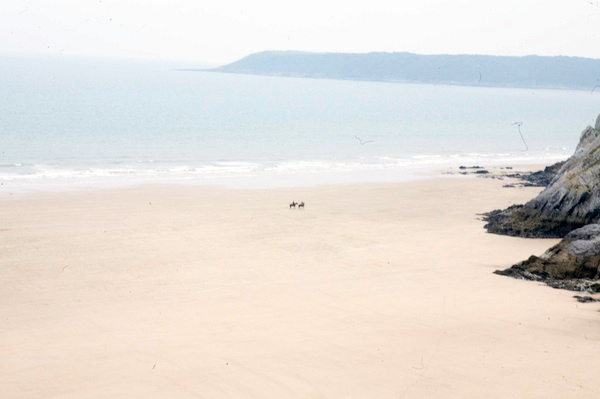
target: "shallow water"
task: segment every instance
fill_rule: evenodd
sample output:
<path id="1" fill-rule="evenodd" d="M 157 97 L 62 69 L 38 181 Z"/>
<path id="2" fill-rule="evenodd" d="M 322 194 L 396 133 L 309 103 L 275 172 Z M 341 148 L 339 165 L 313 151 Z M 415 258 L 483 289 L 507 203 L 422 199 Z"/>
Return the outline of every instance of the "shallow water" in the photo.
<path id="1" fill-rule="evenodd" d="M 551 163 L 571 155 L 585 126 L 591 124 L 600 110 L 600 92 L 500 88 L 307 79 L 182 71 L 160 64 L 53 58 L 4 56 L 0 68 L 0 181 L 10 187 L 47 188 L 165 182 L 184 182 L 254 187 L 337 182 L 406 180 L 422 169 L 473 164 Z"/>

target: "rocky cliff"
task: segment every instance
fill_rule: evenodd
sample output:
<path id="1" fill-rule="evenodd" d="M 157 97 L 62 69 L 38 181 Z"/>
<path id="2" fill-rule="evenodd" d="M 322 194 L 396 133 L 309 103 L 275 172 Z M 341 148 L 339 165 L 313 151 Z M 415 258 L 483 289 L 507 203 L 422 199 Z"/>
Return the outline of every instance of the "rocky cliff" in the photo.
<path id="1" fill-rule="evenodd" d="M 484 219 L 488 222 L 484 227 L 491 233 L 534 238 L 561 238 L 571 231 L 586 225 L 598 222 L 600 218 L 600 114 L 594 127 L 589 126 L 582 132 L 580 141 L 573 156 L 567 160 L 547 187 L 535 198 L 524 205 L 516 205 L 503 210 L 497 210 L 487 213 Z"/>

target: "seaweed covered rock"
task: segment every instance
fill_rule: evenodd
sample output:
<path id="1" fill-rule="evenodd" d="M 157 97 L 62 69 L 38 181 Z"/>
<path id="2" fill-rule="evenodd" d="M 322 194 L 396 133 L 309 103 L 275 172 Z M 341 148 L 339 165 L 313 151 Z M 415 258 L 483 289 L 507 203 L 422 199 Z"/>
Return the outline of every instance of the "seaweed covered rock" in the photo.
<path id="1" fill-rule="evenodd" d="M 571 232 L 558 244 L 552 247 L 539 257 L 533 256 L 503 271 L 496 271 L 497 274 L 532 280 L 543 281 L 556 288 L 564 288 L 579 291 L 590 291 L 595 292 L 600 291 L 600 284 L 596 282 L 600 277 L 600 224 L 590 224 Z"/>
<path id="2" fill-rule="evenodd" d="M 561 238 L 571 231 L 588 224 L 597 223 L 600 219 L 600 114 L 594 127 L 589 126 L 582 132 L 580 141 L 573 156 L 565 162 L 549 184 L 536 198 L 521 206 L 513 206 L 504 210 L 498 210 L 487 213 L 485 219 L 488 223 L 484 227 L 491 233 L 534 238 Z"/>

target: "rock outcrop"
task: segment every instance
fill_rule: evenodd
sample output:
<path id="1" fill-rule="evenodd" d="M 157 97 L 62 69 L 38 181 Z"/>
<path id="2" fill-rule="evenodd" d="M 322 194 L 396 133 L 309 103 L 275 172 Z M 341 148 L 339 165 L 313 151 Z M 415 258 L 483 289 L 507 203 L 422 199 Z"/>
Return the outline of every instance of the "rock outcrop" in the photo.
<path id="1" fill-rule="evenodd" d="M 600 224 L 590 224 L 568 233 L 560 243 L 551 248 L 539 257 L 533 256 L 503 271 L 496 271 L 497 274 L 530 280 L 543 281 L 552 287 L 568 289 L 577 291 L 600 292 L 600 285 L 597 281 L 600 277 Z"/>
<path id="2" fill-rule="evenodd" d="M 565 163 L 567 161 L 560 161 L 552 165 L 545 167 L 544 170 L 528 173 L 520 173 L 506 174 L 505 177 L 518 179 L 522 182 L 505 185 L 505 187 L 547 187 L 551 182 Z"/>
<path id="3" fill-rule="evenodd" d="M 524 205 L 512 206 L 504 210 L 495 210 L 485 215 L 486 224 L 485 228 L 491 233 L 534 238 L 561 238 L 571 231 L 586 225 L 598 222 L 600 218 L 600 114 L 594 127 L 589 126 L 582 132 L 580 141 L 573 156 L 565 162 L 547 187 L 535 198 Z"/>

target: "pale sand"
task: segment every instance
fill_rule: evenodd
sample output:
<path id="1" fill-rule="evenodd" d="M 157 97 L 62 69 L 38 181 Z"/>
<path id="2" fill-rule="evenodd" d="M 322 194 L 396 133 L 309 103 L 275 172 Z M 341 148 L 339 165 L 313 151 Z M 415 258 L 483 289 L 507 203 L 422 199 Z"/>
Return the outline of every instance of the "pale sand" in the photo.
<path id="1" fill-rule="evenodd" d="M 486 234 L 477 214 L 531 199 L 540 189 L 502 189 L 506 181 L 462 177 L 382 185 L 356 185 L 277 190 L 242 191 L 187 187 L 148 187 L 84 193 L 43 194 L 0 198 L 0 320 L 0 398 L 547 398 L 600 398 L 600 305 L 576 303 L 572 293 L 492 274 L 496 270 L 546 250 L 558 240 L 530 240 Z M 306 210 L 288 210 L 288 202 L 305 200 Z"/>

